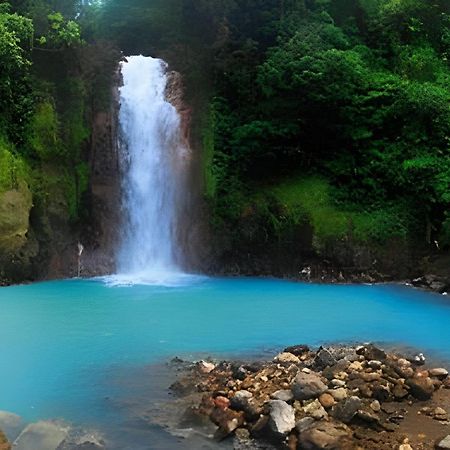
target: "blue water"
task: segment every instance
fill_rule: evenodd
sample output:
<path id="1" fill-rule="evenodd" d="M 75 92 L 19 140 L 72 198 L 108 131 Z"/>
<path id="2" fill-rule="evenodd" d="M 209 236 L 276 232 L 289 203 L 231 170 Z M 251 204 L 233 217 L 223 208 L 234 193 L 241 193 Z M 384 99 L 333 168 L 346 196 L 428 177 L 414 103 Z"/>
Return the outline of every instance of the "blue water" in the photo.
<path id="1" fill-rule="evenodd" d="M 113 409 L 108 401 L 118 395 L 119 384 L 113 378 L 122 371 L 165 360 L 176 355 L 184 356 L 207 352 L 213 355 L 255 353 L 299 343 L 315 345 L 326 342 L 359 341 L 372 341 L 413 346 L 450 362 L 450 303 L 446 297 L 398 285 L 314 285 L 277 280 L 234 278 L 205 278 L 189 279 L 177 286 L 111 286 L 101 280 L 68 280 L 0 288 L 0 409 L 12 411 L 30 420 L 45 417 L 64 417 L 70 420 L 91 420 L 99 417 L 107 418 Z"/>

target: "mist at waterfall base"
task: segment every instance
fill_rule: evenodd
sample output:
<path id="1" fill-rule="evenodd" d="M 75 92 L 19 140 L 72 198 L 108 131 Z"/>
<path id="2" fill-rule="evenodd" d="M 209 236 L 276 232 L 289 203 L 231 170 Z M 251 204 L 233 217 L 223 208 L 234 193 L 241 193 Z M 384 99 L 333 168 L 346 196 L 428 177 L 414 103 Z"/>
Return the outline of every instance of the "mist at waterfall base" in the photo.
<path id="1" fill-rule="evenodd" d="M 180 225 L 180 214 L 185 205 L 188 194 L 188 187 L 185 182 L 189 164 L 189 151 L 182 142 L 180 130 L 180 117 L 176 109 L 166 98 L 166 91 L 168 83 L 167 64 L 159 59 L 140 55 L 127 57 L 126 61 L 121 63 L 121 71 L 123 83 L 119 90 L 120 107 L 119 112 L 119 131 L 120 135 L 119 150 L 123 176 L 122 189 L 123 193 L 122 204 L 123 219 L 121 241 L 117 257 L 118 274 L 108 280 L 112 283 L 121 284 L 133 283 L 170 284 L 185 280 L 186 276 L 180 268 L 182 252 L 178 243 Z"/>

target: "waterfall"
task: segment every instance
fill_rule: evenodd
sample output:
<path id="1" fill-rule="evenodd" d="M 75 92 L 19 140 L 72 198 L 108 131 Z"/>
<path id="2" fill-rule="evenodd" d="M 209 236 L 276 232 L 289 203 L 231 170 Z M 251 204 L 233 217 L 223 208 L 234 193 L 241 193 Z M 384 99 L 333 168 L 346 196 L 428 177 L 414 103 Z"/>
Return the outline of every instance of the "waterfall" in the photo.
<path id="1" fill-rule="evenodd" d="M 177 239 L 179 235 L 179 214 L 183 209 L 188 190 L 186 186 L 186 174 L 188 163 L 188 150 L 182 143 L 180 129 L 180 117 L 175 107 L 166 100 L 165 94 L 168 81 L 167 74 L 167 64 L 159 59 L 141 56 L 131 56 L 121 63 L 121 69 L 123 84 L 119 90 L 120 107 L 119 112 L 119 149 L 122 174 L 122 207 L 123 222 L 120 246 L 117 257 L 117 267 L 119 274 L 132 282 L 160 282 L 178 276 L 182 273 L 180 266 L 181 254 Z"/>

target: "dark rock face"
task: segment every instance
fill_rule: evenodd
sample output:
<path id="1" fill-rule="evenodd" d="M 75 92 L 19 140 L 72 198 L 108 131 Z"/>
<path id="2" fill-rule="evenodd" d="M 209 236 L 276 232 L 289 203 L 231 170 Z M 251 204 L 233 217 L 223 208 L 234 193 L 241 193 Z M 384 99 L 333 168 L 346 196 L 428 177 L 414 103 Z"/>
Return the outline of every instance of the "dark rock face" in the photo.
<path id="1" fill-rule="evenodd" d="M 333 408 L 332 413 L 333 417 L 338 420 L 345 423 L 349 423 L 353 418 L 359 409 L 363 406 L 360 398 L 356 396 L 352 396 L 340 402 Z"/>

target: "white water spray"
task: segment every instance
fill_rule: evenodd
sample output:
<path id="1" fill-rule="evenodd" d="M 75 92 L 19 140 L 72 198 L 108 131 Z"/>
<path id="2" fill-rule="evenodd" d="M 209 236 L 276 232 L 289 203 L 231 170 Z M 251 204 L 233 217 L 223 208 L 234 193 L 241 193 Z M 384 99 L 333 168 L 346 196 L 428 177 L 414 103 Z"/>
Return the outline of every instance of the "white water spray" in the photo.
<path id="1" fill-rule="evenodd" d="M 124 219 L 122 241 L 117 260 L 118 270 L 123 281 L 133 283 L 137 282 L 160 283 L 178 277 L 182 272 L 180 268 L 180 252 L 177 243 L 179 211 L 183 208 L 183 203 L 186 193 L 187 150 L 182 144 L 180 132 L 180 117 L 175 107 L 166 100 L 165 93 L 168 80 L 166 72 L 167 66 L 162 60 L 141 56 L 132 56 L 120 65 L 124 83 L 120 90 L 120 109 L 119 113 L 121 162 L 123 175 L 123 197 L 122 202 Z"/>

